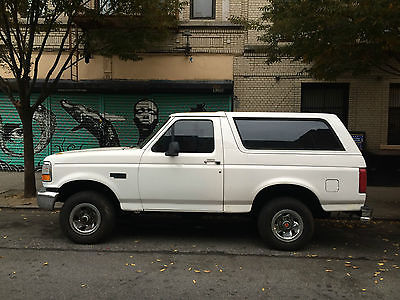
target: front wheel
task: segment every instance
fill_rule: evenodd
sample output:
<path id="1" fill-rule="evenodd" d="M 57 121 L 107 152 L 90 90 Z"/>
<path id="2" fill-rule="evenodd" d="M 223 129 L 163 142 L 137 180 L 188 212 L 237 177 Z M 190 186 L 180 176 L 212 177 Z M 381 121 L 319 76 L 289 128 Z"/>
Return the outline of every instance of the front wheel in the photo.
<path id="1" fill-rule="evenodd" d="M 283 250 L 297 250 L 301 248 L 311 240 L 314 230 L 314 222 L 312 214 L 308 207 L 298 200 L 294 198 L 286 197 L 273 199 L 264 206 L 261 210 L 258 217 L 258 226 L 259 232 L 262 238 L 267 244 L 276 249 Z"/>
<path id="2" fill-rule="evenodd" d="M 60 224 L 63 231 L 69 239 L 76 243 L 83 244 L 94 244 L 106 238 L 113 230 L 115 222 L 115 210 L 111 202 L 102 194 L 92 191 L 83 191 L 72 195 L 67 199 L 62 208 L 60 215 Z"/>

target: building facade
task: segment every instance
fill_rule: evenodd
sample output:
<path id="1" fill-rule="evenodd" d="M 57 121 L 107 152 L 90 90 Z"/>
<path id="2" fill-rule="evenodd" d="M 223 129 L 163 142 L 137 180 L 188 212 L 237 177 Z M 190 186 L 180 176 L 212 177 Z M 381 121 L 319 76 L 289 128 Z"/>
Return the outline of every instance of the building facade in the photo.
<path id="1" fill-rule="evenodd" d="M 400 79 L 377 73 L 359 78 L 343 77 L 333 82 L 317 81 L 305 74 L 303 64 L 289 60 L 268 66 L 265 55 L 251 51 L 259 43 L 257 39 L 258 33 L 228 22 L 230 15 L 256 19 L 261 15 L 260 7 L 265 6 L 268 1 L 254 0 L 191 0 L 181 13 L 179 30 L 173 38 L 151 51 L 142 55 L 142 61 L 123 61 L 115 57 L 92 56 L 88 65 L 81 61 L 64 74 L 57 93 L 50 97 L 35 118 L 36 162 L 39 166 L 44 156 L 54 152 L 102 146 L 135 145 L 163 123 L 170 113 L 195 110 L 207 110 L 321 112 L 336 113 L 352 133 L 365 153 L 374 156 L 400 156 Z M 0 137 L 4 146 L 0 151 L 0 161 L 4 162 L 3 169 L 19 169 L 22 164 L 22 141 L 16 111 L 2 99 L 0 110 L 2 133 Z M 43 77 L 55 55 L 49 48 L 38 73 Z M 59 38 L 55 35 L 53 41 L 56 46 Z"/>

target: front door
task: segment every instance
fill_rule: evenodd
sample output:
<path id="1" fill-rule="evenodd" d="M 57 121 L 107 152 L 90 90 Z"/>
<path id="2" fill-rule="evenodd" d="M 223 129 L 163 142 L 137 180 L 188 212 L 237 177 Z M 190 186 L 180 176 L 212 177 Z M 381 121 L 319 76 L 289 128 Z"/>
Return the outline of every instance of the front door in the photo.
<path id="1" fill-rule="evenodd" d="M 180 117 L 174 119 L 172 123 L 159 138 L 148 145 L 141 159 L 139 169 L 139 190 L 144 210 L 193 211 L 202 211 L 221 212 L 223 208 L 223 154 L 220 122 L 219 118 Z M 180 150 L 177 156 L 166 156 L 170 141 L 178 142 Z"/>

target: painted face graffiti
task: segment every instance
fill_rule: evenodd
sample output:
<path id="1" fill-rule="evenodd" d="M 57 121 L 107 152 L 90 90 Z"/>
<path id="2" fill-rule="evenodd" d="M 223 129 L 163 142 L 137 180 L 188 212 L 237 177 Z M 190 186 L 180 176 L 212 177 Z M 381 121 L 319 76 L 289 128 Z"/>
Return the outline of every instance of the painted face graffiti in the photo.
<path id="1" fill-rule="evenodd" d="M 40 134 L 39 140 L 36 144 L 34 148 L 34 153 L 36 154 L 41 152 L 47 147 L 51 140 L 56 128 L 56 117 L 54 113 L 47 109 L 41 104 L 37 109 L 33 115 L 33 122 L 37 124 L 39 128 Z M 23 157 L 23 152 L 16 152 L 7 146 L 11 144 L 22 143 L 23 141 L 23 133 L 22 126 L 19 124 L 9 123 L 3 124 L 1 116 L 0 117 L 0 149 L 7 155 L 13 157 Z"/>
<path id="2" fill-rule="evenodd" d="M 126 119 L 122 117 L 107 115 L 103 117 L 99 112 L 91 108 L 81 104 L 75 104 L 70 102 L 66 100 L 61 100 L 60 103 L 63 109 L 79 124 L 70 130 L 74 132 L 81 129 L 85 129 L 96 138 L 98 142 L 100 147 L 119 147 L 120 143 L 118 135 L 115 129 L 110 120 L 110 119 L 122 121 Z"/>
<path id="3" fill-rule="evenodd" d="M 134 105 L 134 122 L 139 132 L 139 138 L 138 143 L 140 143 L 148 137 L 156 127 L 158 123 L 158 108 L 156 104 L 152 101 L 148 99 L 143 99 L 139 101 Z"/>

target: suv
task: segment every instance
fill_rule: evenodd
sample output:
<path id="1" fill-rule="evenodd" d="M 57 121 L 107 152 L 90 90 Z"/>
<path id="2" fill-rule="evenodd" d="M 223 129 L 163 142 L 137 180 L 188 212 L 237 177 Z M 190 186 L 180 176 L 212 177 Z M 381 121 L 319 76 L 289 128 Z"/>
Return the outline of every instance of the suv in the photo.
<path id="1" fill-rule="evenodd" d="M 55 202 L 63 202 L 60 218 L 61 228 L 72 241 L 79 243 L 95 243 L 103 239 L 112 232 L 118 211 L 159 212 L 252 213 L 257 217 L 259 234 L 273 248 L 287 250 L 299 249 L 311 239 L 314 229 L 314 218 L 324 216 L 329 212 L 346 211 L 362 211 L 364 220 L 369 220 L 371 212 L 364 204 L 366 199 L 366 165 L 362 155 L 346 128 L 335 115 L 307 113 L 279 113 L 207 112 L 203 113 L 179 113 L 171 115 L 165 125 L 136 148 L 125 147 L 82 150 L 55 154 L 45 158 L 42 171 L 43 189 L 38 194 L 38 203 L 41 208 L 54 209 Z"/>

